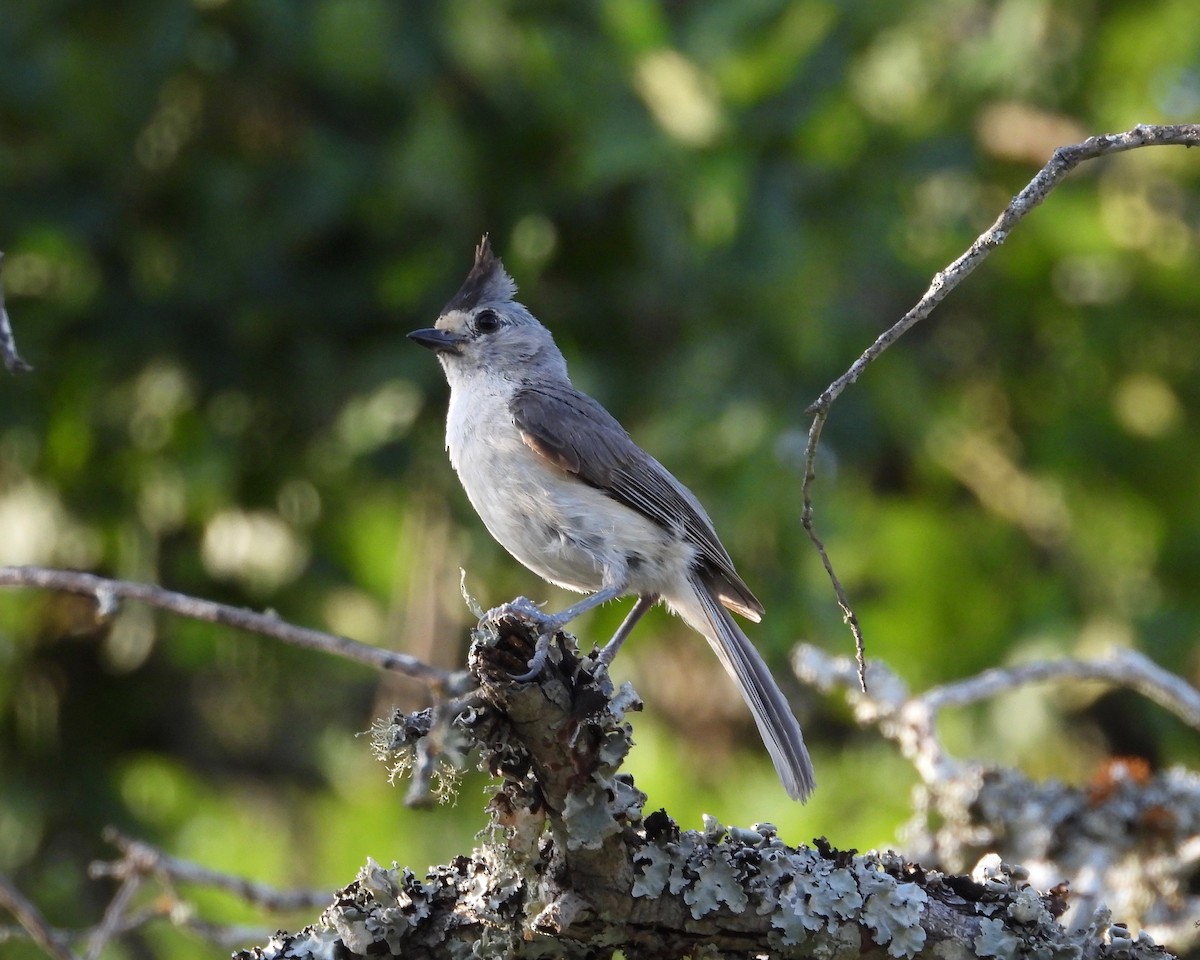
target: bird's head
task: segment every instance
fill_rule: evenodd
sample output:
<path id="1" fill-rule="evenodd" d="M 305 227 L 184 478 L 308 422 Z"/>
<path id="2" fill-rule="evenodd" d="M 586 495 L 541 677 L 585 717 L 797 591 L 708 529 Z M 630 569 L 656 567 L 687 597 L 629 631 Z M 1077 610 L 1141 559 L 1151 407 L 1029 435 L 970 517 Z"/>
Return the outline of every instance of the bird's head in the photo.
<path id="1" fill-rule="evenodd" d="M 531 375 L 566 377 L 565 364 L 549 331 L 515 297 L 518 288 L 492 249 L 489 238 L 485 235 L 476 249 L 474 263 L 462 286 L 446 305 L 432 328 L 413 331 L 408 336 L 412 341 L 435 351 L 452 386 L 458 380 L 483 373 L 519 381 L 528 379 Z"/>

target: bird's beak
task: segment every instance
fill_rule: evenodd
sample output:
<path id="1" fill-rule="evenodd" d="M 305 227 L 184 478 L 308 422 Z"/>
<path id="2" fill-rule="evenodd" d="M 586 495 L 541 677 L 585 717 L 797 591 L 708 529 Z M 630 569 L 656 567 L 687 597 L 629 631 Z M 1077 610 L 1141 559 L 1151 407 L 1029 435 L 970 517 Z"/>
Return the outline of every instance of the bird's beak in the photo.
<path id="1" fill-rule="evenodd" d="M 407 337 L 416 343 L 439 353 L 456 352 L 463 341 L 463 337 L 454 333 L 435 328 L 427 328 L 410 332 Z"/>

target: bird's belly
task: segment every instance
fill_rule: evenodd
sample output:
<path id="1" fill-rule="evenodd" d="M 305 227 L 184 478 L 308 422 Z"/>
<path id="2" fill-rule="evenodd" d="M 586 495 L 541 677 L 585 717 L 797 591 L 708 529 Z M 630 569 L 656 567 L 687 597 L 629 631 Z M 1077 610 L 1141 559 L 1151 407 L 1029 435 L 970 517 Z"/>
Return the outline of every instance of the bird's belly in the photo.
<path id="1" fill-rule="evenodd" d="M 504 449 L 501 441 L 468 445 L 468 457 L 451 455 L 468 497 L 492 536 L 522 564 L 546 580 L 577 592 L 594 592 L 614 580 L 627 579 L 631 593 L 666 593 L 690 563 L 694 550 L 642 514 L 547 463 L 515 437 Z"/>

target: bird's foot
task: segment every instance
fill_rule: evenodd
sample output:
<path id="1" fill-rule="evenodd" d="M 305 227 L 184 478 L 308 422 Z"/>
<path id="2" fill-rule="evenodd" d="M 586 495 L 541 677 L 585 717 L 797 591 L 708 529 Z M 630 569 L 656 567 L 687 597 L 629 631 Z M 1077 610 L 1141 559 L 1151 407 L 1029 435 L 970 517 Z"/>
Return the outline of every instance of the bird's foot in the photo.
<path id="1" fill-rule="evenodd" d="M 513 600 L 500 606 L 488 610 L 480 620 L 495 622 L 507 616 L 534 622 L 541 630 L 544 623 L 552 618 L 543 612 L 535 602 L 523 596 L 519 596 Z"/>
<path id="2" fill-rule="evenodd" d="M 533 655 L 527 664 L 528 668 L 524 673 L 511 675 L 513 680 L 521 683 L 528 682 L 536 678 L 545 665 L 548 656 L 551 641 L 561 628 L 563 624 L 560 618 L 544 613 L 537 604 L 525 597 L 517 597 L 512 601 L 488 611 L 483 619 L 487 621 L 495 622 L 507 616 L 530 622 L 534 625 L 538 632 Z"/>

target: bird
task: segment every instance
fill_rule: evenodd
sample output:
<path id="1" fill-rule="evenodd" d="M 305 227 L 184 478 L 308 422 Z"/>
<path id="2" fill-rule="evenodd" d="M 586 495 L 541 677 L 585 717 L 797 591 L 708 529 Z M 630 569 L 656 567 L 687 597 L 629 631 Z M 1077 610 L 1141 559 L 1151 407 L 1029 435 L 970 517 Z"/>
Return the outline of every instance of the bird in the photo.
<path id="1" fill-rule="evenodd" d="M 739 575 L 698 498 L 640 446 L 600 403 L 573 387 L 565 360 L 550 331 L 517 298 L 517 287 L 485 235 L 477 247 L 469 274 L 431 327 L 410 332 L 408 338 L 435 353 L 450 387 L 445 448 L 471 504 L 492 536 L 519 562 L 546 581 L 588 596 L 554 615 L 528 605 L 539 620 L 538 652 L 520 681 L 534 678 L 543 664 L 550 637 L 571 620 L 601 604 L 631 594 L 637 599 L 599 658 L 608 667 L 640 617 L 659 601 L 707 640 L 748 705 L 783 786 L 790 798 L 805 802 L 815 787 L 813 768 L 798 722 L 762 657 L 731 616 L 730 611 L 758 623 L 765 609 Z"/>

